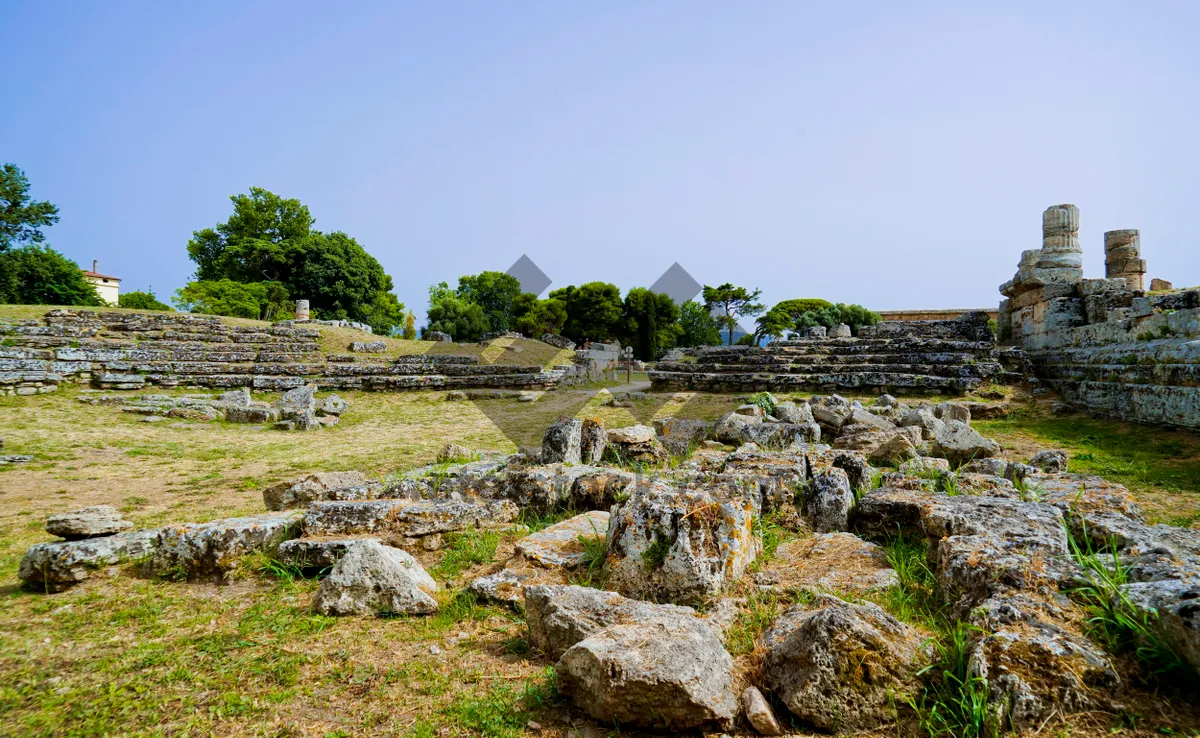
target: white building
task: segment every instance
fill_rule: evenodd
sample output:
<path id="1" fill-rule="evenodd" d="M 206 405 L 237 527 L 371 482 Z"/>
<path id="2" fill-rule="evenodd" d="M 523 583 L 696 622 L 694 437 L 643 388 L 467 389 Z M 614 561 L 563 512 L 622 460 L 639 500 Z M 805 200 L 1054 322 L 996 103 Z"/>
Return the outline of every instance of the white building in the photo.
<path id="1" fill-rule="evenodd" d="M 94 259 L 92 271 L 81 270 L 86 281 L 93 285 L 101 300 L 114 306 L 118 304 L 120 278 L 98 273 L 98 261 Z"/>

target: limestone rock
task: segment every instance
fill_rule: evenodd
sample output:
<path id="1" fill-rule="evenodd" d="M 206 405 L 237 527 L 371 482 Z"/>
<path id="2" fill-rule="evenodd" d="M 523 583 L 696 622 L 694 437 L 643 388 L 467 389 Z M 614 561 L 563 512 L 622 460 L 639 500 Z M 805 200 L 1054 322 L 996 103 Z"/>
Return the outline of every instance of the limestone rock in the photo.
<path id="1" fill-rule="evenodd" d="M 1029 465 L 1037 468 L 1047 473 L 1064 473 L 1068 471 L 1068 458 L 1066 452 L 1061 450 L 1044 450 L 1034 455 L 1030 460 Z"/>
<path id="2" fill-rule="evenodd" d="M 438 463 L 446 463 L 465 460 L 472 460 L 477 458 L 477 454 L 471 450 L 459 444 L 451 443 L 447 443 L 439 452 L 436 458 Z"/>
<path id="3" fill-rule="evenodd" d="M 618 462 L 655 463 L 666 459 L 666 452 L 658 441 L 653 426 L 638 425 L 624 428 L 615 428 L 607 430 L 607 444 L 606 455 Z"/>
<path id="4" fill-rule="evenodd" d="M 823 433 L 830 437 L 835 437 L 841 432 L 842 426 L 848 422 L 853 413 L 853 408 L 848 401 L 838 395 L 812 397 L 809 402 L 811 411 L 816 421 L 820 426 Z"/>
<path id="5" fill-rule="evenodd" d="M 356 543 L 367 540 L 379 542 L 378 539 L 370 538 L 320 539 L 306 539 L 302 538 L 285 541 L 279 545 L 276 559 L 283 564 L 305 570 L 327 570 L 334 566 L 345 554 L 350 547 Z"/>
<path id="6" fill-rule="evenodd" d="M 591 511 L 558 523 L 517 541 L 515 545 L 516 551 L 532 564 L 549 568 L 573 569 L 584 565 L 589 561 L 581 539 L 604 539 L 607 535 L 610 513 L 603 511 Z"/>
<path id="7" fill-rule="evenodd" d="M 301 528 L 302 515 L 298 512 L 276 512 L 252 516 L 219 520 L 206 523 L 186 523 L 167 526 L 159 530 L 154 552 L 149 564 L 150 571 L 161 576 L 172 576 L 190 579 L 207 578 L 222 578 L 247 554 L 258 551 L 272 552 L 284 541 L 297 536 Z"/>
<path id="8" fill-rule="evenodd" d="M 520 512 L 516 505 L 509 500 L 495 500 L 480 502 L 449 500 L 431 500 L 411 504 L 396 508 L 386 523 L 387 530 L 408 537 L 418 537 L 441 533 L 463 531 L 479 528 L 495 527 L 512 522 Z"/>
<path id="9" fill-rule="evenodd" d="M 1132 583 L 1124 586 L 1123 590 L 1128 598 L 1128 605 L 1137 615 L 1158 614 L 1150 619 L 1164 642 L 1200 675 L 1200 567 L 1181 578 Z"/>
<path id="10" fill-rule="evenodd" d="M 609 528 L 609 585 L 627 596 L 652 597 L 681 602 L 695 602 L 718 595 L 725 585 L 738 579 L 758 554 L 759 541 L 753 530 L 757 504 L 749 495 L 721 499 L 704 489 L 680 489 L 655 482 L 635 489 L 630 499 L 614 509 Z"/>
<path id="11" fill-rule="evenodd" d="M 1001 449 L 998 443 L 981 435 L 966 424 L 956 420 L 949 420 L 938 432 L 934 440 L 933 455 L 948 459 L 952 467 L 960 466 L 972 460 L 1000 455 Z"/>
<path id="12" fill-rule="evenodd" d="M 743 713 L 753 729 L 760 735 L 769 736 L 777 736 L 782 734 L 783 730 L 775 716 L 773 711 L 762 694 L 756 687 L 751 686 L 742 691 L 741 702 Z"/>
<path id="13" fill-rule="evenodd" d="M 267 509 L 274 511 L 305 507 L 314 501 L 368 499 L 373 491 L 377 493 L 383 487 L 378 483 L 368 486 L 368 480 L 361 472 L 351 471 L 347 472 L 319 472 L 306 475 L 290 481 L 281 482 L 263 489 L 263 500 Z"/>
<path id="14" fill-rule="evenodd" d="M 731 728 L 737 712 L 737 701 L 733 688 L 732 659 L 711 627 L 694 619 L 681 618 L 677 620 L 617 625 L 580 641 L 565 652 L 557 665 L 560 692 L 593 718 L 604 723 L 625 723 L 641 727 L 680 731 L 704 727 Z"/>
<path id="15" fill-rule="evenodd" d="M 898 465 L 919 455 L 909 438 L 905 434 L 897 432 L 877 447 L 870 455 L 870 459 L 873 463 L 885 465 Z"/>
<path id="16" fill-rule="evenodd" d="M 327 397 L 317 402 L 315 410 L 318 417 L 338 417 L 342 415 L 348 407 L 348 403 L 336 394 L 332 394 Z"/>
<path id="17" fill-rule="evenodd" d="M 919 692 L 917 673 L 929 660 L 923 649 L 924 637 L 917 630 L 898 621 L 874 604 L 851 604 L 827 595 L 819 595 L 811 607 L 799 606 L 789 609 L 764 633 L 763 641 L 767 650 L 764 667 L 768 685 L 795 716 L 821 729 L 842 731 L 869 728 L 894 719 L 895 707 Z"/>
<path id="18" fill-rule="evenodd" d="M 548 427 L 543 437 L 541 459 L 543 463 L 553 463 L 576 464 L 581 463 L 582 421 L 571 418 L 561 418 Z"/>
<path id="19" fill-rule="evenodd" d="M 45 528 L 48 533 L 69 540 L 76 540 L 111 535 L 132 529 L 133 524 L 123 519 L 114 507 L 107 505 L 100 505 L 48 516 Z"/>
<path id="20" fill-rule="evenodd" d="M 532 646 L 556 661 L 572 646 L 596 633 L 617 625 L 630 623 L 671 622 L 688 618 L 697 618 L 697 612 L 689 607 L 666 604 L 659 604 L 623 597 L 618 593 L 571 585 L 534 585 L 524 589 L 525 615 Z"/>
<path id="21" fill-rule="evenodd" d="M 954 402 L 943 402 L 934 407 L 934 412 L 935 416 L 944 422 L 954 420 L 969 425 L 971 421 L 971 413 L 969 408 L 965 404 Z"/>
<path id="22" fill-rule="evenodd" d="M 586 498 L 573 498 L 576 480 L 598 474 L 614 474 L 613 470 L 581 465 L 570 466 L 561 464 L 539 465 L 508 470 L 497 492 L 501 496 L 512 501 L 522 510 L 527 509 L 540 513 L 553 512 L 567 506 L 571 501 L 580 502 Z M 582 509 L 593 509 L 589 506 Z"/>
<path id="23" fill-rule="evenodd" d="M 762 425 L 761 417 L 743 415 L 735 413 L 727 413 L 718 420 L 713 431 L 714 438 L 719 441 L 739 446 L 747 436 L 747 427 Z"/>
<path id="24" fill-rule="evenodd" d="M 851 489 L 848 476 L 842 469 L 834 468 L 826 472 L 816 475 L 812 480 L 805 494 L 805 511 L 815 532 L 843 531 L 848 529 L 850 512 L 854 504 L 854 495 Z"/>
<path id="25" fill-rule="evenodd" d="M 314 502 L 310 505 L 304 515 L 303 527 L 306 535 L 313 536 L 339 536 L 385 532 L 395 512 L 401 508 L 412 503 L 407 500 L 383 499 L 382 500 Z"/>
<path id="26" fill-rule="evenodd" d="M 582 421 L 581 430 L 581 462 L 588 465 L 595 465 L 600 463 L 604 456 L 607 444 L 607 435 L 603 421 L 596 418 L 586 418 Z"/>
<path id="27" fill-rule="evenodd" d="M 971 675 L 986 680 L 989 690 L 989 701 L 996 711 L 1001 724 L 1019 735 L 1035 731 L 1052 716 L 1101 708 L 1106 705 L 1097 697 L 1121 682 L 1103 650 L 1080 635 L 1039 617 L 1037 611 L 1026 606 L 1029 601 L 1000 599 L 1003 603 L 1014 602 L 1016 606 L 1007 608 L 1010 613 L 1018 614 L 982 623 L 987 629 L 971 651 L 968 668 Z M 980 608 L 981 612 L 992 614 L 1003 611 L 995 602 L 990 601 Z"/>
<path id="28" fill-rule="evenodd" d="M 833 532 L 791 541 L 780 545 L 770 563 L 755 577 L 756 581 L 786 589 L 806 589 L 812 591 L 834 591 L 859 594 L 885 589 L 898 583 L 895 571 L 888 565 L 886 554 L 881 547 L 845 532 Z"/>
<path id="29" fill-rule="evenodd" d="M 137 530 L 82 540 L 40 543 L 29 547 L 20 563 L 18 575 L 25 587 L 32 590 L 51 592 L 59 592 L 87 579 L 105 568 L 135 561 L 151 554 L 157 542 L 158 530 Z"/>
<path id="30" fill-rule="evenodd" d="M 950 464 L 948 460 L 942 458 L 932 457 L 918 457 L 909 460 L 900 465 L 899 470 L 902 473 L 917 476 L 939 472 L 950 473 Z"/>
<path id="31" fill-rule="evenodd" d="M 862 490 L 870 488 L 875 470 L 858 452 L 841 452 L 834 455 L 832 466 L 846 472 L 852 490 Z"/>
<path id="32" fill-rule="evenodd" d="M 375 541 L 361 541 L 351 545 L 320 586 L 313 599 L 313 610 L 326 615 L 426 614 L 433 612 L 439 607 L 432 595 L 439 589 L 436 583 L 412 556 L 401 550 L 385 546 Z"/>
<path id="33" fill-rule="evenodd" d="M 901 426 L 920 428 L 923 440 L 933 440 L 945 423 L 935 416 L 932 410 L 928 408 L 915 408 L 904 412 L 901 416 L 900 421 Z"/>
<path id="34" fill-rule="evenodd" d="M 599 469 L 589 468 L 583 474 L 573 477 L 567 492 L 568 506 L 578 510 L 608 510 L 620 499 L 625 498 L 638 477 L 632 472 L 613 469 Z"/>
<path id="35" fill-rule="evenodd" d="M 498 572 L 478 577 L 469 583 L 467 589 L 476 597 L 482 601 L 505 605 L 515 606 L 522 602 L 524 598 L 523 583 L 532 577 L 532 573 L 505 568 Z"/>
<path id="36" fill-rule="evenodd" d="M 790 401 L 776 404 L 775 415 L 781 422 L 795 424 L 799 424 L 803 425 L 815 422 L 812 410 L 807 402 L 798 403 Z"/>

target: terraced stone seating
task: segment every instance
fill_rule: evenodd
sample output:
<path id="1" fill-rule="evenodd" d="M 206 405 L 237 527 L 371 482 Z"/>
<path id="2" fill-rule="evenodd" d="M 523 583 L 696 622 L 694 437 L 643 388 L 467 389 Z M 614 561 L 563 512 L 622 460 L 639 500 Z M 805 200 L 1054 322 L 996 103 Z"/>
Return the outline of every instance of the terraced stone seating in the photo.
<path id="1" fill-rule="evenodd" d="M 218 388 L 248 387 L 264 391 L 283 391 L 315 382 L 323 389 L 391 390 L 441 388 L 514 387 L 548 389 L 556 385 L 568 370 L 480 362 L 475 356 L 417 355 L 399 357 L 326 355 L 321 351 L 319 329 L 285 324 L 264 327 L 228 325 L 216 317 L 181 314 L 137 314 L 54 309 L 41 318 L 0 324 L 0 394 L 35 394 L 54 390 L 63 381 L 88 383 L 102 389 L 135 390 L 151 385 L 169 387 L 185 385 Z"/>
<path id="2" fill-rule="evenodd" d="M 776 342 L 767 347 L 725 346 L 700 349 L 695 362 L 674 361 L 662 362 L 649 374 L 655 390 L 757 391 L 878 389 L 884 391 L 967 392 L 1002 372 L 1002 366 L 991 356 L 996 343 L 987 329 L 985 313 L 976 313 L 959 320 L 883 324 L 872 330 L 863 328 L 859 337 L 839 338 L 810 338 Z"/>

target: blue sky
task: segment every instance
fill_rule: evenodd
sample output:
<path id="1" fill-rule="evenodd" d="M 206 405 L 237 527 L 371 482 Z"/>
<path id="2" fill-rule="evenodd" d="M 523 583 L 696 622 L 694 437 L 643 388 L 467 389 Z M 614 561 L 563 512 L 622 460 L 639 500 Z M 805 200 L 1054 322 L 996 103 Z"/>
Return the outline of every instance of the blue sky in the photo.
<path id="1" fill-rule="evenodd" d="M 989 306 L 1001 299 L 995 287 L 1012 275 L 1022 249 L 1040 246 L 1040 211 L 1062 201 L 1080 206 L 1087 275 L 1103 276 L 1103 230 L 1140 227 L 1150 275 L 1200 285 L 1200 44 L 1200 3 L 579 2 L 16 2 L 0 5 L 8 71 L 1 80 L 0 157 L 25 169 L 37 196 L 57 203 L 63 220 L 47 232 L 51 243 L 70 257 L 165 297 L 193 273 L 184 248 L 191 232 L 226 219 L 232 194 L 258 185 L 309 204 L 320 229 L 349 232 L 385 265 L 401 300 L 423 315 L 428 284 L 485 269 L 503 270 L 525 252 L 559 285 L 601 279 L 627 287 L 649 285 L 676 260 L 703 283 L 732 282 L 762 289 L 767 301 L 816 296 L 880 309 Z"/>

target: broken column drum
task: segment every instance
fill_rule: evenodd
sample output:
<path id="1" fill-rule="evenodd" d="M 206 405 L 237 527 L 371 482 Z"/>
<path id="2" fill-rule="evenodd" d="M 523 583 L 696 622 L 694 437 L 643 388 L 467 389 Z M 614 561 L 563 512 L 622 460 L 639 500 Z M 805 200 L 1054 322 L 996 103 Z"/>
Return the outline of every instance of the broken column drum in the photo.
<path id="1" fill-rule="evenodd" d="M 1106 279 L 1124 278 L 1128 290 L 1143 290 L 1146 265 L 1140 254 L 1140 232 L 1135 229 L 1108 231 L 1104 234 L 1106 271 Z"/>

